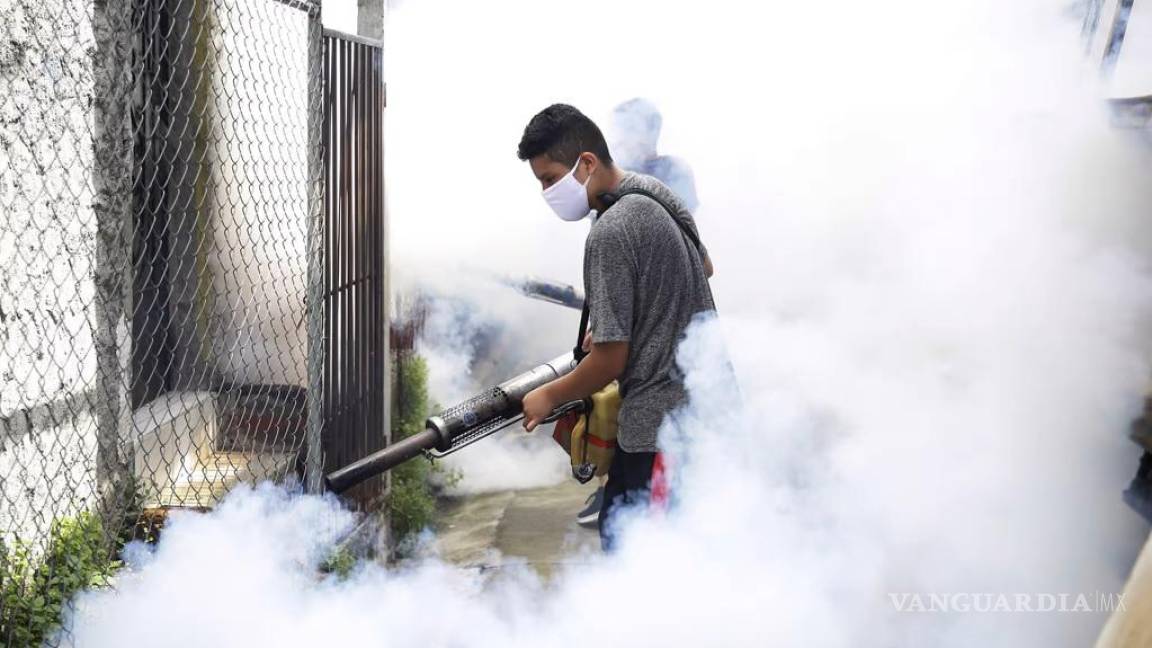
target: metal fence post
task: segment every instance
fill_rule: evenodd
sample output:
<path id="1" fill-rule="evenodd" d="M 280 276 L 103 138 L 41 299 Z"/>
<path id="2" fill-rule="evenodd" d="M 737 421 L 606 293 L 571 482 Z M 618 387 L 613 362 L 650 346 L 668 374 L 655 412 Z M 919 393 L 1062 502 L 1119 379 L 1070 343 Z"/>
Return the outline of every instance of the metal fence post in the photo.
<path id="1" fill-rule="evenodd" d="M 357 0 L 357 34 L 375 40 L 384 40 L 385 0 Z"/>
<path id="2" fill-rule="evenodd" d="M 96 44 L 93 61 L 94 89 L 93 170 L 93 209 L 96 217 L 95 320 L 94 342 L 97 362 L 96 385 L 93 404 L 97 418 L 96 480 L 101 510 L 107 522 L 124 504 L 125 491 L 131 471 L 127 446 L 130 442 L 131 411 L 129 401 L 131 350 L 130 317 L 132 310 L 131 251 L 133 210 L 132 128 L 130 118 L 130 104 L 132 96 L 132 2 L 128 0 L 107 0 L 94 3 L 93 31 Z M 115 525 L 105 527 L 115 535 Z"/>
<path id="3" fill-rule="evenodd" d="M 323 423 L 324 323 L 324 279 L 323 212 L 323 166 L 322 131 L 324 122 L 323 83 L 323 32 L 320 3 L 316 2 L 308 11 L 308 208 L 307 247 L 309 254 L 307 269 L 307 343 L 308 409 L 306 439 L 306 489 L 313 494 L 322 490 L 322 476 L 324 463 L 322 445 Z"/>
<path id="4" fill-rule="evenodd" d="M 381 142 L 381 182 L 383 187 L 382 262 L 383 317 L 384 321 L 379 324 L 383 327 L 384 395 L 383 418 L 385 445 L 391 444 L 393 440 L 392 434 L 393 406 L 396 396 L 394 392 L 393 359 L 391 344 L 391 328 L 393 308 L 393 297 L 390 266 L 391 259 L 390 246 L 391 242 L 390 219 L 386 175 L 387 145 Z M 384 76 L 380 90 L 380 138 L 385 139 L 385 128 L 387 100 L 387 80 Z M 385 477 L 384 493 L 390 492 L 392 487 L 392 476 L 390 471 Z M 383 69 L 386 53 L 382 48 L 380 54 L 380 64 Z"/>
<path id="5" fill-rule="evenodd" d="M 382 264 L 382 309 L 383 321 L 376 324 L 383 328 L 382 352 L 383 392 L 380 396 L 383 400 L 382 414 L 384 445 L 392 443 L 392 407 L 395 396 L 393 392 L 392 358 L 390 334 L 391 324 L 392 298 L 390 270 L 390 236 L 386 188 L 383 193 L 383 214 L 381 232 Z M 357 34 L 383 42 L 385 34 L 386 6 L 385 0 L 358 0 Z M 384 120 L 386 99 L 385 86 L 380 89 L 379 113 L 379 137 L 384 138 Z M 390 471 L 383 476 L 385 494 L 391 490 L 392 479 Z M 382 153 L 380 175 L 383 183 L 385 157 Z M 377 63 L 382 67 L 384 53 L 381 49 Z M 381 151 L 386 150 L 385 144 L 381 143 Z"/>

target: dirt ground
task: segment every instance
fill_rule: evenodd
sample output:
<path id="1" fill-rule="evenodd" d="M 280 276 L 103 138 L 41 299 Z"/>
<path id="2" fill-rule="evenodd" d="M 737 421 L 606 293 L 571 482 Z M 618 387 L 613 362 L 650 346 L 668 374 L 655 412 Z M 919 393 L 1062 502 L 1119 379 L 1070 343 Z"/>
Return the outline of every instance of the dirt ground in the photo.
<path id="1" fill-rule="evenodd" d="M 545 488 L 500 492 L 447 499 L 442 504 L 438 518 L 437 549 L 443 559 L 464 566 L 486 569 L 497 568 L 510 562 L 527 563 L 546 578 L 562 563 L 580 560 L 581 554 L 600 551 L 597 530 L 580 527 L 576 522 L 576 513 L 584 508 L 586 499 L 595 489 L 595 483 L 582 485 L 570 479 L 559 485 Z"/>

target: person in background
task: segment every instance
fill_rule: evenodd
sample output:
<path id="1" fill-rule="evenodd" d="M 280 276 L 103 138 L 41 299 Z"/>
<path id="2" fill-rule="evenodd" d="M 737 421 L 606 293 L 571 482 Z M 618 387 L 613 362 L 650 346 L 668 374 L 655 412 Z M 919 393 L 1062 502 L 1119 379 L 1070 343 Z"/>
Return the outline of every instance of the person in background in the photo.
<path id="1" fill-rule="evenodd" d="M 618 379 L 621 397 L 616 448 L 608 474 L 598 521 L 602 545 L 607 552 L 614 548 L 613 511 L 624 505 L 643 505 L 664 481 L 664 464 L 657 437 L 664 418 L 687 399 L 686 391 L 675 361 L 676 349 L 689 323 L 699 316 L 715 316 L 715 306 L 708 280 L 714 268 L 691 215 L 680 198 L 663 183 L 650 176 L 625 171 L 615 164 L 599 127 L 573 106 L 557 103 L 539 112 L 527 125 L 518 148 L 518 158 L 528 162 L 546 201 L 561 221 L 583 221 L 594 210 L 598 213 L 585 240 L 584 284 L 591 325 L 585 344 L 589 351 L 572 372 L 528 393 L 523 400 L 524 428 L 531 432 L 561 404 L 585 398 Z"/>
<path id="2" fill-rule="evenodd" d="M 679 197 L 688 211 L 695 211 L 698 204 L 693 172 L 685 160 L 669 155 L 658 155 L 658 145 L 663 119 L 659 109 L 650 101 L 643 98 L 634 98 L 616 106 L 612 115 L 609 148 L 616 163 L 625 170 L 654 177 L 661 181 Z M 599 513 L 602 506 L 606 476 L 600 476 L 598 489 L 589 496 L 585 503 L 585 508 L 577 513 L 577 522 L 582 526 L 593 527 L 597 525 Z"/>
<path id="3" fill-rule="evenodd" d="M 609 146 L 614 158 L 623 169 L 655 177 L 669 187 L 678 196 L 689 211 L 695 211 L 699 203 L 697 197 L 693 173 L 689 165 L 679 157 L 658 154 L 658 146 L 663 120 L 661 113 L 651 101 L 643 98 L 635 98 L 618 105 L 612 115 L 611 140 Z"/>

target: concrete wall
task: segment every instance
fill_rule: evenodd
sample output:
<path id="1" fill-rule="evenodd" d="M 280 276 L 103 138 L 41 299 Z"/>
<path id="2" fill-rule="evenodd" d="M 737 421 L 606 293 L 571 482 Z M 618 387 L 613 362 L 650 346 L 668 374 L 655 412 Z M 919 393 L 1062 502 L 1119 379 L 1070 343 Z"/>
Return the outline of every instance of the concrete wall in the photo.
<path id="1" fill-rule="evenodd" d="M 97 425 L 91 402 L 97 379 L 95 284 L 97 222 L 93 204 L 93 73 L 91 58 L 95 43 L 88 3 L 69 0 L 0 3 L 0 191 L 3 222 L 0 226 L 0 533 L 32 536 L 54 514 L 72 513 L 96 501 L 95 472 Z"/>

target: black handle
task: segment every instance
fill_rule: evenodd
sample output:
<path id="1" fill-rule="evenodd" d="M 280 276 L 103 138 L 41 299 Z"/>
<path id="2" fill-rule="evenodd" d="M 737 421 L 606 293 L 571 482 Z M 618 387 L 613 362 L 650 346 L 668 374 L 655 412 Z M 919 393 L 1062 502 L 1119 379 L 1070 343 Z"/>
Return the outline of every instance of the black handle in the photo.
<path id="1" fill-rule="evenodd" d="M 582 413 L 587 410 L 587 402 L 583 400 L 577 400 L 565 403 L 556 408 L 551 414 L 542 421 L 544 423 L 551 423 L 556 421 L 568 414 L 573 412 Z"/>

